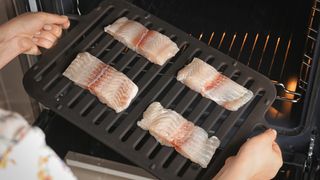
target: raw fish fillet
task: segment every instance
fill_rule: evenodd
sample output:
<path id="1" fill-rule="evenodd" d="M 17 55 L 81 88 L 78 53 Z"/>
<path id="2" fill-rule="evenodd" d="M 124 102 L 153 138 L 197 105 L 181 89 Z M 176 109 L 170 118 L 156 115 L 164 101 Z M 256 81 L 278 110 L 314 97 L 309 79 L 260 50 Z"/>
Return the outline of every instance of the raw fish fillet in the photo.
<path id="1" fill-rule="evenodd" d="M 171 41 L 168 37 L 156 31 L 150 30 L 148 32 L 141 41 L 137 50 L 138 53 L 145 57 L 152 62 L 159 65 L 163 65 L 167 60 L 174 56 L 179 50 L 179 49 L 175 43 Z"/>
<path id="2" fill-rule="evenodd" d="M 104 30 L 111 35 L 116 39 L 124 44 L 134 51 L 137 49 L 140 42 L 144 36 L 148 31 L 148 29 L 141 24 L 135 21 L 129 20 L 125 17 L 122 17 L 115 21 L 112 25 L 108 25 Z"/>
<path id="3" fill-rule="evenodd" d="M 253 97 L 253 93 L 249 90 L 242 86 L 225 76 L 220 73 L 214 68 L 200 59 L 194 58 L 192 62 L 178 72 L 177 79 L 187 86 L 191 89 L 201 94 L 201 95 L 214 101 L 218 104 L 231 111 L 236 111 L 245 104 Z"/>
<path id="4" fill-rule="evenodd" d="M 184 118 L 176 112 L 172 110 L 163 108 L 159 102 L 154 102 L 146 110 L 143 115 L 143 119 L 136 124 L 143 129 L 148 131 L 153 136 L 163 145 L 176 148 L 174 149 L 185 157 L 198 164 L 202 167 L 206 168 L 217 148 L 219 147 L 220 143 L 219 139 L 217 137 L 213 136 L 209 138 L 207 132 Z"/>
<path id="5" fill-rule="evenodd" d="M 136 95 L 138 91 L 138 87 L 124 74 L 118 71 L 109 65 L 104 63 L 94 56 L 87 52 L 79 53 L 77 56 L 65 71 L 63 75 L 71 80 L 81 87 L 89 90 L 93 94 L 98 97 L 100 101 L 116 111 L 118 113 L 122 111 L 127 108 L 132 100 Z"/>
<path id="6" fill-rule="evenodd" d="M 111 35 L 116 39 L 124 44 L 131 49 L 135 51 L 145 57 L 152 62 L 156 64 L 162 65 L 169 59 L 175 55 L 179 50 L 177 46 L 171 39 L 164 35 L 156 31 L 150 30 L 145 27 L 141 24 L 135 21 L 129 19 L 125 17 L 121 17 L 112 24 L 107 26 L 104 30 Z"/>

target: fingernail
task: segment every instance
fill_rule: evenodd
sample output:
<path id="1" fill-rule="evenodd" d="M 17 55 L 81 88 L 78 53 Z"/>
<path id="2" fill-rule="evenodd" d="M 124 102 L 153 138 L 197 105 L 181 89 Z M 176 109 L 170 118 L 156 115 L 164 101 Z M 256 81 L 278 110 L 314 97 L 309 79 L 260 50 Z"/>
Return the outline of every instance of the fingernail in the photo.
<path id="1" fill-rule="evenodd" d="M 44 25 L 43 29 L 48 31 L 52 30 L 52 27 L 49 25 Z"/>
<path id="2" fill-rule="evenodd" d="M 269 131 L 270 131 L 275 135 L 277 135 L 277 131 L 274 129 L 270 128 Z"/>
<path id="3" fill-rule="evenodd" d="M 40 55 L 41 53 L 42 52 L 38 49 L 36 53 L 36 55 Z"/>
<path id="4" fill-rule="evenodd" d="M 34 42 L 37 42 L 39 39 L 34 37 L 35 38 L 32 38 L 33 43 Z"/>
<path id="5" fill-rule="evenodd" d="M 39 32 L 36 32 L 35 35 L 40 35 L 41 34 L 40 30 Z"/>

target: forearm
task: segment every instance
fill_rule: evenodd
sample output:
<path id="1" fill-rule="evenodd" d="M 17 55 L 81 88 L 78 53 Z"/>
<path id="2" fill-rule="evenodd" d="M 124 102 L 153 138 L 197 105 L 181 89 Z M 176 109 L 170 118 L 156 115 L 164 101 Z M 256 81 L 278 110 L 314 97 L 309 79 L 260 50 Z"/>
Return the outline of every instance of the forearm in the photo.
<path id="1" fill-rule="evenodd" d="M 13 19 L 10 20 L 2 24 L 0 24 L 0 42 L 8 41 L 10 39 L 14 38 L 17 34 L 15 32 L 17 28 L 17 26 L 16 28 L 13 22 Z"/>
<path id="2" fill-rule="evenodd" d="M 252 176 L 250 172 L 250 167 L 247 166 L 245 162 L 239 161 L 241 160 L 236 157 L 234 157 L 229 160 L 228 159 L 223 167 L 213 179 L 214 180 L 235 180 L 233 179 L 242 180 L 253 180 Z"/>
<path id="3" fill-rule="evenodd" d="M 25 119 L 19 114 L 0 109 L 0 135 L 1 139 L 0 148 L 0 175 L 1 179 L 43 179 L 50 180 L 48 179 L 76 180 L 72 173 L 53 151 L 46 145 L 44 133 L 38 127 L 30 127 Z"/>
<path id="4" fill-rule="evenodd" d="M 213 179 L 214 180 L 235 180 L 233 179 L 242 180 L 250 180 L 245 175 L 237 170 L 233 169 L 228 169 L 230 168 L 223 167 L 219 172 Z"/>
<path id="5" fill-rule="evenodd" d="M 18 40 L 17 39 L 13 39 L 9 41 L 1 41 L 0 44 L 0 69 L 1 69 L 13 59 L 18 55 L 19 55 L 19 50 L 13 47 L 13 44 L 16 44 Z M 1 34 L 1 30 L 0 32 Z"/>
<path id="6" fill-rule="evenodd" d="M 10 21 L 7 22 L 2 24 L 0 24 L 0 43 L 7 41 L 9 39 L 13 38 L 13 37 L 12 33 L 10 33 Z M 11 30 L 12 32 L 12 28 Z"/>
<path id="7" fill-rule="evenodd" d="M 9 33 L 9 30 L 7 26 L 7 24 L 4 24 L 0 26 L 0 69 L 1 69 L 13 59 L 17 56 L 23 52 L 26 47 L 25 43 L 23 41 L 24 37 L 14 37 L 8 38 L 9 36 L 8 31 Z"/>

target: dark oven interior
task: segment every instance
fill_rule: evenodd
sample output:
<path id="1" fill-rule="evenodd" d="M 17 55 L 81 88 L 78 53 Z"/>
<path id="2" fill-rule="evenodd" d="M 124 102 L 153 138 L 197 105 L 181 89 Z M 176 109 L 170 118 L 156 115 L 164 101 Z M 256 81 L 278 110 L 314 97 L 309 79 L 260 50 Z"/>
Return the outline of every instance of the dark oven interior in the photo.
<path id="1" fill-rule="evenodd" d="M 223 1 L 210 1 L 206 0 L 194 1 L 183 1 L 179 0 L 171 1 L 167 0 L 157 1 L 152 1 L 136 0 L 134 3 L 146 10 L 176 26 L 193 36 L 213 47 L 236 59 L 270 78 L 278 88 L 279 95 L 278 99 L 267 113 L 266 117 L 269 122 L 285 132 L 285 128 L 291 129 L 300 125 L 304 99 L 304 94 L 307 86 L 306 77 L 308 72 L 303 70 L 305 65 L 302 63 L 306 38 L 312 41 L 316 36 L 306 36 L 309 17 L 314 2 L 310 1 L 289 1 L 285 0 L 280 2 L 275 0 L 267 1 L 237 1 L 233 0 Z M 306 54 L 305 58 L 312 57 L 312 54 Z M 314 31 L 316 31 L 318 25 L 315 23 Z M 286 90 L 291 91 L 286 93 Z"/>
<path id="2" fill-rule="evenodd" d="M 266 114 L 265 118 L 271 125 L 279 131 L 281 135 L 279 139 L 284 155 L 285 164 L 277 176 L 278 179 L 301 179 L 305 171 L 305 164 L 310 141 L 310 135 L 309 130 L 306 137 L 295 138 L 291 139 L 287 137 L 298 136 L 310 123 L 306 121 L 306 110 L 309 99 L 308 94 L 309 81 L 314 63 L 313 58 L 316 46 L 320 16 L 320 1 L 316 0 L 288 0 L 278 1 L 274 0 L 264 1 L 247 0 L 243 1 L 235 0 L 215 1 L 205 0 L 192 1 L 174 0 L 129 0 L 134 4 L 155 15 L 213 47 L 223 52 L 270 78 L 277 88 L 278 92 L 278 98 Z M 68 150 L 76 151 L 128 163 L 125 159 L 103 146 L 76 128 L 70 125 L 51 112 L 44 111 L 36 123 L 43 128 L 47 134 L 48 143 L 63 157 Z M 38 1 L 37 9 L 45 11 L 79 15 L 85 15 L 98 5 L 100 0 L 70 0 L 66 1 Z"/>

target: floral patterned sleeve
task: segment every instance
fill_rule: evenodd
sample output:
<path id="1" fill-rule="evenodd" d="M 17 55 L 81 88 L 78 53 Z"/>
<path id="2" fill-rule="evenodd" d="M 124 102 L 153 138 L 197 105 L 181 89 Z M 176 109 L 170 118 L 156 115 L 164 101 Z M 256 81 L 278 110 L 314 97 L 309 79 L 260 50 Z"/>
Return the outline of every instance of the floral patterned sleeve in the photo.
<path id="1" fill-rule="evenodd" d="M 62 160 L 57 156 L 53 150 L 46 145 L 44 133 L 38 127 L 30 127 L 24 118 L 18 114 L 0 109 L 0 179 L 21 180 L 19 179 L 38 180 L 75 180 L 76 178 Z"/>

